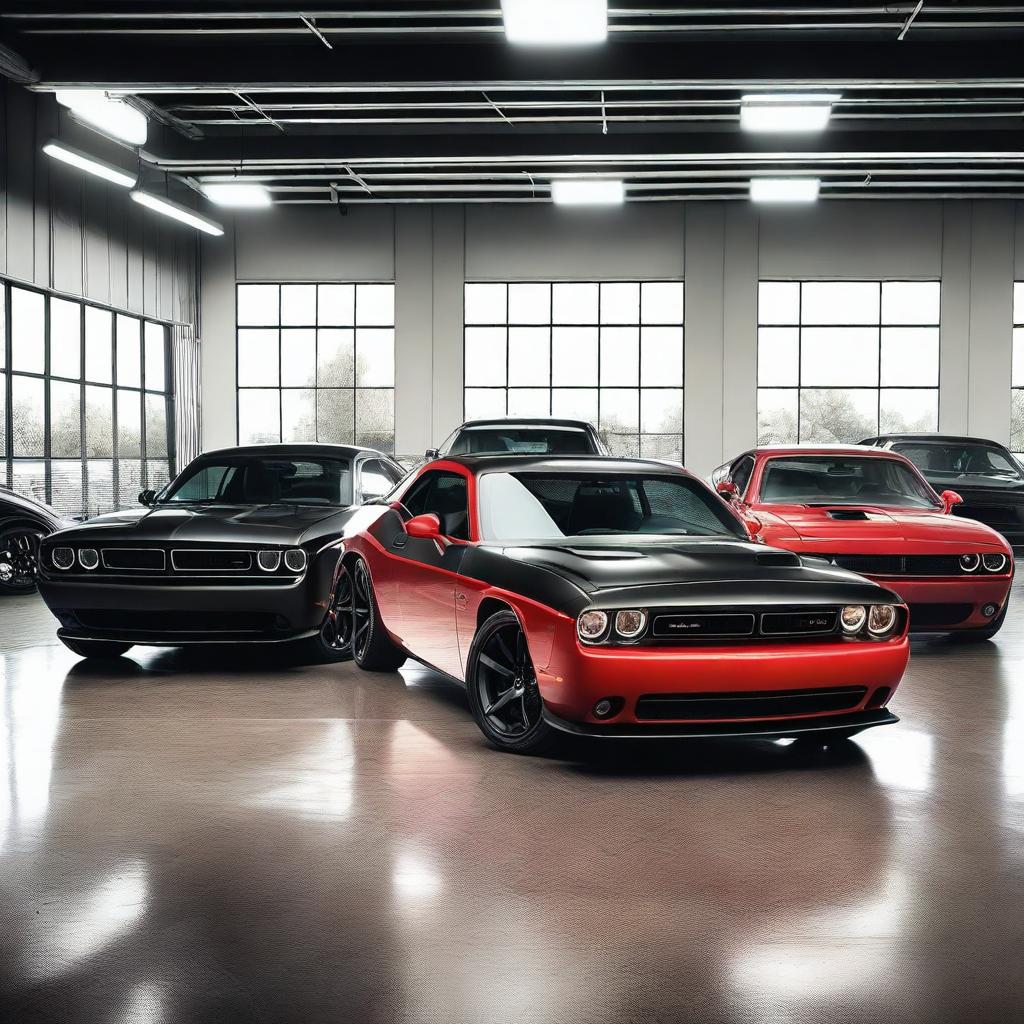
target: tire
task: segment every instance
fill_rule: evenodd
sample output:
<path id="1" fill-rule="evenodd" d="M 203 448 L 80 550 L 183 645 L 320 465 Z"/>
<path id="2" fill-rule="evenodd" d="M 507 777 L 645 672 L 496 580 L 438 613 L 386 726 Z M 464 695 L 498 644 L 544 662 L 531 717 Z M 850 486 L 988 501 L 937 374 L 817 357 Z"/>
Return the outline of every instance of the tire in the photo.
<path id="1" fill-rule="evenodd" d="M 1007 616 L 1009 605 L 1008 597 L 1002 611 L 990 625 L 984 628 L 950 633 L 948 638 L 955 643 L 962 644 L 980 643 L 992 639 L 1001 629 Z"/>
<path id="2" fill-rule="evenodd" d="M 61 642 L 72 652 L 84 658 L 113 659 L 126 653 L 134 645 L 125 643 L 103 641 L 81 640 L 60 637 Z"/>
<path id="3" fill-rule="evenodd" d="M 490 744 L 499 750 L 520 754 L 539 754 L 551 748 L 557 736 L 555 730 L 544 721 L 542 715 L 543 705 L 525 636 L 518 618 L 512 610 L 502 610 L 489 617 L 477 630 L 467 661 L 466 683 L 469 702 L 476 723 Z"/>
<path id="4" fill-rule="evenodd" d="M 0 533 L 0 594 L 28 594 L 36 589 L 35 573 L 40 539 L 45 535 L 43 531 L 33 524 L 23 523 L 6 526 Z"/>
<path id="5" fill-rule="evenodd" d="M 406 662 L 406 655 L 389 637 L 383 624 L 376 601 L 368 568 L 363 560 L 359 558 L 351 567 L 353 586 L 353 628 L 351 650 L 353 659 L 361 669 L 374 672 L 394 672 Z"/>
<path id="6" fill-rule="evenodd" d="M 352 660 L 351 640 L 354 627 L 353 579 L 348 567 L 343 564 L 339 569 L 329 607 L 317 635 L 303 642 L 303 647 L 310 660 L 321 663 L 336 663 Z"/>

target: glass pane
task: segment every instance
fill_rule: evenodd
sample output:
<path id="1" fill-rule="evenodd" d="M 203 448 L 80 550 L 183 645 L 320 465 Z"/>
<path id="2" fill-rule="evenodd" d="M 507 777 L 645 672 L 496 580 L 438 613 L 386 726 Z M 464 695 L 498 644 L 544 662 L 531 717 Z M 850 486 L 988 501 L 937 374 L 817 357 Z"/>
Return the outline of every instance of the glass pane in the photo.
<path id="1" fill-rule="evenodd" d="M 510 388 L 508 392 L 508 405 L 507 414 L 511 416 L 550 416 L 550 390 L 546 387 L 541 388 Z"/>
<path id="2" fill-rule="evenodd" d="M 394 384 L 394 329 L 365 329 L 361 328 L 356 330 L 356 385 L 360 387 L 381 387 L 392 388 Z"/>
<path id="3" fill-rule="evenodd" d="M 679 463 L 683 461 L 683 444 L 681 435 L 641 435 L 639 439 L 640 445 L 640 458 L 651 459 Z"/>
<path id="4" fill-rule="evenodd" d="M 318 286 L 318 325 L 323 326 L 353 326 L 355 322 L 355 286 L 350 284 L 323 284 Z"/>
<path id="5" fill-rule="evenodd" d="M 355 381 L 354 333 L 353 329 L 323 329 L 318 332 L 317 371 L 317 384 L 321 387 L 353 387 Z"/>
<path id="6" fill-rule="evenodd" d="M 645 324 L 683 324 L 684 317 L 683 286 L 682 282 L 645 282 L 641 289 L 641 321 Z"/>
<path id="7" fill-rule="evenodd" d="M 636 386 L 639 382 L 640 356 L 639 327 L 603 327 L 600 333 L 600 385 L 605 386 Z"/>
<path id="8" fill-rule="evenodd" d="M 596 388 L 554 388 L 552 392 L 552 415 L 561 418 L 580 419 L 592 423 L 596 423 L 598 418 L 598 392 Z"/>
<path id="9" fill-rule="evenodd" d="M 879 324 L 880 286 L 878 282 L 805 282 L 802 286 L 801 309 L 801 323 L 806 324 Z"/>
<path id="10" fill-rule="evenodd" d="M 877 390 L 831 389 L 804 389 L 800 392 L 800 443 L 813 442 L 851 444 L 878 433 L 878 394 Z"/>
<path id="11" fill-rule="evenodd" d="M 12 456 L 42 457 L 45 453 L 44 446 L 45 431 L 44 414 L 44 380 L 37 378 L 14 375 L 12 379 Z"/>
<path id="12" fill-rule="evenodd" d="M 1019 325 L 1024 325 L 1024 282 L 1016 282 L 1014 285 L 1013 300 L 1013 323 Z"/>
<path id="13" fill-rule="evenodd" d="M 480 386 L 503 386 L 506 382 L 506 327 L 495 328 L 467 327 L 465 333 L 465 355 L 464 382 L 467 387 Z"/>
<path id="14" fill-rule="evenodd" d="M 6 409 L 7 395 L 7 376 L 6 372 L 0 372 L 0 458 L 6 457 L 7 453 Z M 0 485 L 6 484 L 6 467 L 0 465 Z M 0 294 L 4 290 L 0 286 Z"/>
<path id="15" fill-rule="evenodd" d="M 651 434 L 681 434 L 683 426 L 683 389 L 661 388 L 641 390 L 641 432 Z"/>
<path id="16" fill-rule="evenodd" d="M 758 445 L 777 444 L 796 444 L 798 439 L 798 393 L 797 389 L 774 389 L 758 388 L 758 428 L 757 441 Z"/>
<path id="17" fill-rule="evenodd" d="M 55 460 L 50 463 L 51 483 L 51 505 L 61 514 L 68 517 L 83 513 L 83 466 L 80 460 Z"/>
<path id="18" fill-rule="evenodd" d="M 237 322 L 239 326 L 276 326 L 280 322 L 279 305 L 279 286 L 272 284 L 257 284 L 253 285 L 239 285 L 237 295 Z"/>
<path id="19" fill-rule="evenodd" d="M 506 416 L 506 393 L 504 388 L 477 388 L 467 387 L 464 391 L 464 416 L 465 420 Z"/>
<path id="20" fill-rule="evenodd" d="M 46 465 L 44 461 L 29 461 L 15 460 L 12 467 L 13 473 L 13 488 L 16 492 L 30 496 L 41 502 L 46 502 Z"/>
<path id="21" fill-rule="evenodd" d="M 882 323 L 894 325 L 938 325 L 940 314 L 940 282 L 882 282 Z"/>
<path id="22" fill-rule="evenodd" d="M 801 383 L 805 386 L 878 386 L 879 332 L 877 328 L 804 328 L 801 340 Z"/>
<path id="23" fill-rule="evenodd" d="M 109 460 L 87 460 L 86 465 L 86 475 L 88 495 L 86 512 L 90 517 L 113 510 L 114 506 L 113 483 L 113 462 Z"/>
<path id="24" fill-rule="evenodd" d="M 628 434 L 614 434 L 602 432 L 602 438 L 609 451 L 611 456 L 623 458 L 638 458 L 640 454 L 640 440 L 638 434 L 634 433 Z"/>
<path id="25" fill-rule="evenodd" d="M 241 389 L 238 393 L 239 441 L 240 445 L 280 442 L 280 392 L 275 389 Z"/>
<path id="26" fill-rule="evenodd" d="M 506 284 L 465 284 L 465 302 L 464 319 L 466 324 L 487 324 L 494 325 L 507 323 Z"/>
<path id="27" fill-rule="evenodd" d="M 1010 446 L 1012 451 L 1018 453 L 1024 453 L 1024 390 L 1015 389 L 1011 393 L 1012 400 L 1011 411 L 1011 427 Z"/>
<path id="28" fill-rule="evenodd" d="M 117 430 L 118 444 L 117 453 L 120 458 L 141 457 L 141 439 L 142 425 L 141 396 L 138 392 L 117 390 Z"/>
<path id="29" fill-rule="evenodd" d="M 757 382 L 759 386 L 777 387 L 782 386 L 796 386 L 799 382 L 799 329 L 786 327 L 763 327 L 758 329 L 758 363 Z"/>
<path id="30" fill-rule="evenodd" d="M 166 459 L 168 454 L 166 401 L 163 396 L 155 395 L 145 395 L 145 427 L 146 451 L 148 459 Z"/>
<path id="31" fill-rule="evenodd" d="M 278 330 L 242 329 L 238 332 L 238 387 L 275 386 L 279 384 L 279 334 Z"/>
<path id="32" fill-rule="evenodd" d="M 599 426 L 602 433 L 629 434 L 638 434 L 640 424 L 640 392 L 636 389 L 614 388 L 602 388 L 600 394 L 600 417 Z"/>
<path id="33" fill-rule="evenodd" d="M 600 286 L 600 319 L 602 324 L 629 325 L 640 323 L 640 285 L 635 282 L 620 282 L 618 283 L 605 283 Z"/>
<path id="34" fill-rule="evenodd" d="M 394 284 L 361 284 L 356 286 L 356 326 L 385 326 L 389 327 L 394 325 Z"/>
<path id="35" fill-rule="evenodd" d="M 53 458 L 70 457 L 80 457 L 82 452 L 81 433 L 81 385 L 58 381 L 50 381 L 50 453 Z"/>
<path id="36" fill-rule="evenodd" d="M 594 324 L 598 323 L 599 289 L 598 283 L 555 283 L 552 288 L 552 300 L 553 324 Z"/>
<path id="37" fill-rule="evenodd" d="M 111 312 L 86 305 L 85 310 L 86 344 L 85 375 L 87 380 L 99 383 L 112 383 L 112 356 L 113 318 Z"/>
<path id="38" fill-rule="evenodd" d="M 85 413 L 86 455 L 91 458 L 108 458 L 113 456 L 113 392 L 111 388 L 88 385 L 85 389 Z"/>
<path id="39" fill-rule="evenodd" d="M 547 386 L 550 382 L 551 369 L 550 364 L 550 329 L 546 327 L 510 327 L 509 331 L 508 370 L 508 386 Z"/>
<path id="40" fill-rule="evenodd" d="M 123 508 L 130 508 L 139 505 L 138 496 L 143 488 L 143 464 L 141 460 L 118 460 L 118 507 Z"/>
<path id="41" fill-rule="evenodd" d="M 313 329 L 286 329 L 281 331 L 281 386 L 286 387 L 311 387 L 316 385 L 317 365 L 317 332 Z"/>
<path id="42" fill-rule="evenodd" d="M 166 385 L 166 337 L 167 329 L 162 325 L 146 321 L 144 326 L 145 362 L 145 386 L 147 390 L 164 392 Z"/>
<path id="43" fill-rule="evenodd" d="M 282 442 L 304 442 L 317 440 L 316 417 L 316 390 L 310 389 L 283 389 L 281 396 Z"/>
<path id="44" fill-rule="evenodd" d="M 800 286 L 798 282 L 761 281 L 758 287 L 758 323 L 772 325 L 798 325 L 800 321 Z"/>
<path id="45" fill-rule="evenodd" d="M 881 384 L 892 386 L 920 386 L 937 387 L 939 375 L 939 328 L 883 328 L 881 332 Z"/>
<path id="46" fill-rule="evenodd" d="M 681 385 L 683 381 L 683 332 L 681 328 L 660 327 L 652 328 L 644 327 L 641 331 L 641 386 L 664 386 Z"/>
<path id="47" fill-rule="evenodd" d="M 117 381 L 119 386 L 141 387 L 141 325 L 138 319 L 118 314 L 116 320 L 116 359 Z"/>
<path id="48" fill-rule="evenodd" d="M 36 373 L 43 373 L 45 369 L 45 300 L 42 294 L 12 287 L 11 292 L 11 323 L 12 369 Z"/>
<path id="49" fill-rule="evenodd" d="M 551 320 L 551 286 L 545 283 L 531 283 L 529 284 L 510 284 L 508 294 L 508 324 L 549 324 Z"/>
<path id="50" fill-rule="evenodd" d="M 935 388 L 902 390 L 898 389 L 882 389 L 880 397 L 880 418 L 879 429 L 883 432 L 909 432 L 936 431 L 938 427 L 938 390 Z"/>
<path id="51" fill-rule="evenodd" d="M 1015 387 L 1024 386 L 1024 328 L 1013 329 L 1011 385 Z"/>
<path id="52" fill-rule="evenodd" d="M 319 389 L 316 394 L 317 410 L 317 440 L 324 443 L 354 444 L 354 391 L 350 389 Z"/>
<path id="53" fill-rule="evenodd" d="M 146 466 L 147 478 L 147 486 L 155 490 L 159 491 L 169 482 L 170 476 L 170 468 L 168 464 L 165 460 L 147 460 Z"/>
<path id="54" fill-rule="evenodd" d="M 50 373 L 55 376 L 77 379 L 81 377 L 81 307 L 79 303 L 51 297 L 50 304 Z"/>
<path id="55" fill-rule="evenodd" d="M 598 329 L 594 327 L 555 327 L 552 331 L 552 384 L 567 386 L 596 386 L 598 382 Z"/>
<path id="56" fill-rule="evenodd" d="M 354 443 L 389 452 L 394 446 L 394 391 L 390 387 L 379 389 L 359 389 L 356 393 L 356 439 Z"/>
<path id="57" fill-rule="evenodd" d="M 316 326 L 316 309 L 317 287 L 312 284 L 287 284 L 281 286 L 281 324 L 289 326 Z"/>

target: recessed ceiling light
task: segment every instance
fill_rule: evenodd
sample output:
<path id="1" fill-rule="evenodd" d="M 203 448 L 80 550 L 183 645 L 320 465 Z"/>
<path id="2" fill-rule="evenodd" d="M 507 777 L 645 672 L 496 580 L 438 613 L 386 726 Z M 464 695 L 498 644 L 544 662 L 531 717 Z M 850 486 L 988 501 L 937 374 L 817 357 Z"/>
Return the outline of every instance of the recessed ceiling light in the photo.
<path id="1" fill-rule="evenodd" d="M 51 140 L 43 146 L 43 152 L 52 158 L 123 187 L 130 188 L 136 184 L 137 176 L 56 140 Z"/>
<path id="2" fill-rule="evenodd" d="M 154 211 L 177 220 L 212 235 L 223 235 L 224 231 L 222 226 L 216 222 L 202 216 L 185 206 L 163 197 L 158 196 L 139 190 L 134 190 L 129 194 L 132 200 Z"/>
<path id="3" fill-rule="evenodd" d="M 502 0 L 501 4 L 506 36 L 509 42 L 545 46 L 593 44 L 606 41 L 608 29 L 607 0 Z"/>
<path id="4" fill-rule="evenodd" d="M 553 202 L 560 205 L 621 205 L 625 199 L 625 189 L 622 181 L 614 179 L 556 179 L 551 182 L 551 194 Z"/>
<path id="5" fill-rule="evenodd" d="M 839 94 L 766 94 L 743 95 L 740 113 L 740 125 L 743 130 L 755 132 L 791 133 L 820 131 L 825 129 L 829 121 L 833 104 L 841 98 Z"/>
<path id="6" fill-rule="evenodd" d="M 264 184 L 241 181 L 235 182 L 202 182 L 202 191 L 216 205 L 233 208 L 263 208 L 271 206 L 271 195 L 268 188 Z"/>
<path id="7" fill-rule="evenodd" d="M 768 178 L 751 178 L 750 185 L 750 198 L 756 202 L 799 203 L 812 203 L 818 198 L 820 187 L 820 178 Z"/>
<path id="8" fill-rule="evenodd" d="M 56 91 L 56 98 L 59 103 L 67 107 L 81 120 L 103 133 L 133 145 L 142 145 L 147 141 L 148 123 L 144 114 L 129 105 L 122 99 L 109 97 L 104 90 L 92 89 L 62 89 Z"/>

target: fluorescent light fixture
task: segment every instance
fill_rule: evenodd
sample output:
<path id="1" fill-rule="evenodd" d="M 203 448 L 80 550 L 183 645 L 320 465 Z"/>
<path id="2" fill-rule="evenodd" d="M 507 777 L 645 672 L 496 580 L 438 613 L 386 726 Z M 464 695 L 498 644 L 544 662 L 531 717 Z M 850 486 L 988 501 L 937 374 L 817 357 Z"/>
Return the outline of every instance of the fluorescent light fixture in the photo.
<path id="1" fill-rule="evenodd" d="M 81 120 L 103 133 L 133 145 L 141 145 L 146 142 L 148 130 L 147 118 L 143 113 L 130 106 L 122 99 L 109 97 L 104 90 L 92 89 L 58 89 L 55 94 L 58 102 L 67 107 Z"/>
<path id="2" fill-rule="evenodd" d="M 551 194 L 553 202 L 560 205 L 621 205 L 626 197 L 623 181 L 614 179 L 556 179 L 551 181 Z"/>
<path id="3" fill-rule="evenodd" d="M 506 36 L 509 42 L 542 46 L 579 45 L 605 42 L 608 31 L 607 0 L 502 0 L 501 4 Z"/>
<path id="4" fill-rule="evenodd" d="M 771 178 L 765 177 L 750 179 L 750 198 L 756 202 L 801 203 L 812 203 L 818 198 L 820 187 L 820 178 Z"/>
<path id="5" fill-rule="evenodd" d="M 134 187 L 137 181 L 137 176 L 100 160 L 57 140 L 51 140 L 43 146 L 43 152 L 52 158 L 123 187 L 130 188 Z"/>
<path id="6" fill-rule="evenodd" d="M 268 188 L 261 184 L 242 181 L 235 182 L 202 182 L 202 190 L 209 200 L 219 206 L 234 208 L 263 208 L 271 206 L 271 195 Z"/>
<path id="7" fill-rule="evenodd" d="M 829 122 L 833 103 L 841 98 L 839 94 L 778 94 L 767 93 L 742 96 L 739 124 L 743 130 L 755 132 L 793 133 L 823 131 Z"/>
<path id="8" fill-rule="evenodd" d="M 221 225 L 196 213 L 188 207 L 165 198 L 135 189 L 130 194 L 130 198 L 141 205 L 212 235 L 221 236 L 224 232 Z"/>

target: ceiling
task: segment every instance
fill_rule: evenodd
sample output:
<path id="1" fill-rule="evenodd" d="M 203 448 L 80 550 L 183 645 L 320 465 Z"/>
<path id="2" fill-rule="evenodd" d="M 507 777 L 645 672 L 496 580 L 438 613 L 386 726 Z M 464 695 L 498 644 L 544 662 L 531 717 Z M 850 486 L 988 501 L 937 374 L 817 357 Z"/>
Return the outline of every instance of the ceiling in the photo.
<path id="1" fill-rule="evenodd" d="M 822 178 L 822 198 L 1024 197 L 1024 4 L 958 2 L 697 4 L 651 0 L 609 0 L 609 42 L 575 49 L 541 50 L 512 46 L 504 39 L 499 0 L 388 0 L 339 3 L 128 2 L 72 3 L 8 0 L 0 17 L 0 70 L 38 92 L 66 85 L 95 85 L 129 95 L 171 129 L 156 136 L 142 154 L 148 164 L 192 182 L 240 175 L 265 182 L 281 203 L 548 202 L 551 177 L 584 174 L 624 178 L 630 201 L 745 198 L 751 176 L 801 173 Z M 740 96 L 779 89 L 841 93 L 825 133 L 808 135 L 751 135 L 738 129 Z"/>

